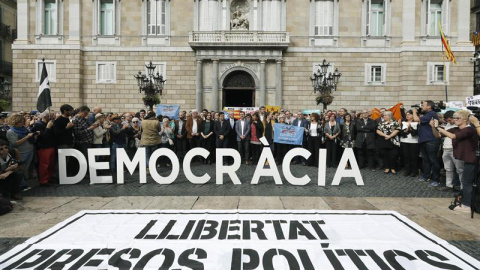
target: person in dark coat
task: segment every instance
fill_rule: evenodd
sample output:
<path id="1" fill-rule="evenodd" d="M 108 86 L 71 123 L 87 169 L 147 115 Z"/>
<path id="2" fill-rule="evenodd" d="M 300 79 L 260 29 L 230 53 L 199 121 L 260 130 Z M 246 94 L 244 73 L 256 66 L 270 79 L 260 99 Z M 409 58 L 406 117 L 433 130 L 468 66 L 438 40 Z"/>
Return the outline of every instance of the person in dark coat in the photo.
<path id="1" fill-rule="evenodd" d="M 323 126 L 320 121 L 320 116 L 316 113 L 312 113 L 310 117 L 310 121 L 306 127 L 305 134 L 307 138 L 308 146 L 308 150 L 310 151 L 311 155 L 308 160 L 308 166 L 314 166 L 318 167 L 319 159 L 318 161 L 319 155 L 319 151 L 321 144 L 323 133 Z"/>
<path id="2" fill-rule="evenodd" d="M 49 112 L 43 112 L 40 116 L 41 119 L 35 123 L 32 132 L 36 133 L 38 130 L 38 135 L 37 139 L 36 146 L 38 157 L 38 181 L 41 186 L 48 186 L 52 184 L 52 178 L 54 174 L 55 170 L 56 146 L 56 138 L 53 129 L 54 123 Z"/>
<path id="3" fill-rule="evenodd" d="M 183 162 L 183 159 L 186 154 L 187 150 L 187 135 L 186 126 L 185 111 L 184 113 L 183 111 L 179 113 L 179 119 L 175 121 L 174 136 L 174 138 L 176 153 L 180 161 Z"/>
<path id="4" fill-rule="evenodd" d="M 225 120 L 225 115 L 220 113 L 219 120 L 220 121 L 216 121 L 214 127 L 214 131 L 216 139 L 216 148 L 228 148 L 229 144 L 229 135 L 231 131 L 231 127 L 230 126 Z M 226 161 L 226 160 L 222 161 L 225 165 Z"/>
<path id="5" fill-rule="evenodd" d="M 305 129 L 307 126 L 308 122 L 304 117 L 301 111 L 298 111 L 297 114 L 297 118 L 294 119 L 292 123 L 293 127 L 294 126 L 300 127 Z M 298 156 L 296 157 L 295 157 L 292 163 L 292 164 L 296 164 L 301 162 L 303 166 L 306 166 L 306 160 L 304 157 Z M 294 146 L 297 147 L 301 147 L 306 149 L 307 147 L 307 138 L 306 134 L 304 134 L 302 144 L 301 146 Z"/>
<path id="6" fill-rule="evenodd" d="M 369 118 L 369 114 L 367 110 L 362 110 L 361 118 L 357 119 L 355 127 L 356 131 L 355 147 L 358 151 L 358 163 L 360 168 L 366 167 L 366 160 L 368 160 L 368 164 L 369 168 L 373 171 L 375 170 L 374 163 L 375 135 L 376 125 L 375 121 Z"/>

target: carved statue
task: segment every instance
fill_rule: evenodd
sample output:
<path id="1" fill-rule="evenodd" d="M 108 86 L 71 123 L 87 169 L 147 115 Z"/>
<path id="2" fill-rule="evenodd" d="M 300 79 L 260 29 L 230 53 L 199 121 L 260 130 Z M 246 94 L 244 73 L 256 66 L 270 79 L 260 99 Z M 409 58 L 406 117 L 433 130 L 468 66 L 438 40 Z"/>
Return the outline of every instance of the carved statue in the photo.
<path id="1" fill-rule="evenodd" d="M 237 6 L 235 11 L 231 14 L 231 19 L 230 23 L 232 31 L 233 30 L 248 30 L 249 28 L 249 23 L 248 19 L 245 14 L 241 9 L 240 6 Z"/>

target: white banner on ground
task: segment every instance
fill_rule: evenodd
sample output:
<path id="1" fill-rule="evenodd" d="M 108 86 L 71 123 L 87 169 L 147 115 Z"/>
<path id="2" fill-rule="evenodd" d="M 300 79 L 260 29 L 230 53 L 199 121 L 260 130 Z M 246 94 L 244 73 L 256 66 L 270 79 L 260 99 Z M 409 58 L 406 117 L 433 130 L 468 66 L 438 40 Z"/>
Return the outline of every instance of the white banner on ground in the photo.
<path id="1" fill-rule="evenodd" d="M 108 211 L 83 211 L 59 224 L 38 236 L 31 238 L 0 257 L 0 269 L 153 269 L 292 269 L 321 270 L 334 269 L 422 269 L 480 269 L 480 262 L 425 230 L 405 217 L 393 211 L 275 211 L 265 210 L 187 211 Z"/>

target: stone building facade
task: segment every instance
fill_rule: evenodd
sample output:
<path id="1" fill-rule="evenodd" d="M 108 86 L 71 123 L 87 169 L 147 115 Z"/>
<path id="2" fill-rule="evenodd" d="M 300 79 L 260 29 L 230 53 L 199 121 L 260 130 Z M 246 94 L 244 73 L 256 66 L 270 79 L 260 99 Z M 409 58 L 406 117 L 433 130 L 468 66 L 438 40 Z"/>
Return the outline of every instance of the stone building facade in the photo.
<path id="1" fill-rule="evenodd" d="M 447 85 L 449 101 L 462 100 L 473 93 L 472 77 L 473 65 L 470 59 L 474 50 L 470 38 L 470 12 L 471 0 L 269 0 L 122 0 L 18 0 L 18 37 L 13 47 L 13 110 L 29 110 L 35 108 L 41 59 L 45 57 L 51 80 L 53 110 L 63 104 L 101 106 L 107 111 L 135 111 L 144 107 L 134 76 L 139 71 L 145 72 L 145 63 L 152 61 L 167 81 L 161 99 L 162 104 L 180 104 L 184 110 L 205 108 L 219 110 L 224 106 L 245 106 L 278 105 L 291 110 L 318 108 L 309 78 L 324 58 L 343 74 L 329 109 L 344 107 L 355 109 L 390 106 L 398 102 L 409 105 L 418 103 L 421 99 L 445 100 L 445 84 Z M 450 42 L 458 64 L 447 63 L 444 69 L 441 43 L 438 29 L 441 24 Z"/>
<path id="2" fill-rule="evenodd" d="M 4 1 L 0 1 L 0 90 L 3 90 L 4 84 L 3 86 L 4 81 L 8 83 L 12 81 L 12 61 L 13 57 L 12 52 L 12 46 L 13 42 L 16 37 L 16 0 L 6 0 Z M 8 98 L 8 93 L 4 93 L 3 91 L 0 91 L 0 99 Z"/>

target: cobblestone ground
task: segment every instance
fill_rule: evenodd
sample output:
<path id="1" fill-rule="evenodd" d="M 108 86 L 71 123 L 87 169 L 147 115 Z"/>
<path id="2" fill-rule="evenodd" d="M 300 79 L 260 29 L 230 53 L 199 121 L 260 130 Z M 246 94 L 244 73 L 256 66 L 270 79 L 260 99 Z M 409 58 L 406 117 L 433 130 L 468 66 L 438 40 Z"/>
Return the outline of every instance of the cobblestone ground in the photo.
<path id="1" fill-rule="evenodd" d="M 195 162 L 191 167 L 194 174 L 198 176 L 208 173 L 211 177 L 210 181 L 202 185 L 195 185 L 187 180 L 182 169 L 176 180 L 171 185 L 160 185 L 147 175 L 147 184 L 140 184 L 138 172 L 130 175 L 126 172 L 124 185 L 113 184 L 104 184 L 90 185 L 88 178 L 75 185 L 66 185 L 44 188 L 37 187 L 24 193 L 25 196 L 98 196 L 106 197 L 117 196 L 173 196 L 178 195 L 191 196 L 316 196 L 373 197 L 452 197 L 454 192 L 443 192 L 430 187 L 427 182 L 418 182 L 418 177 L 404 177 L 401 170 L 397 175 L 385 174 L 381 171 L 361 170 L 365 186 L 356 186 L 354 178 L 343 178 L 339 186 L 332 186 L 331 183 L 337 170 L 329 167 L 326 171 L 326 187 L 318 186 L 318 168 L 299 165 L 291 165 L 291 172 L 296 177 L 301 177 L 306 174 L 312 179 L 306 186 L 295 186 L 287 182 L 283 177 L 282 166 L 277 166 L 283 181 L 283 185 L 275 185 L 273 177 L 261 177 L 258 185 L 250 184 L 257 166 L 249 165 L 244 165 L 236 172 L 242 184 L 234 185 L 228 176 L 224 175 L 224 185 L 215 184 L 215 165 L 205 165 Z M 168 176 L 172 170 L 168 167 L 162 167 L 157 169 L 162 176 Z"/>

